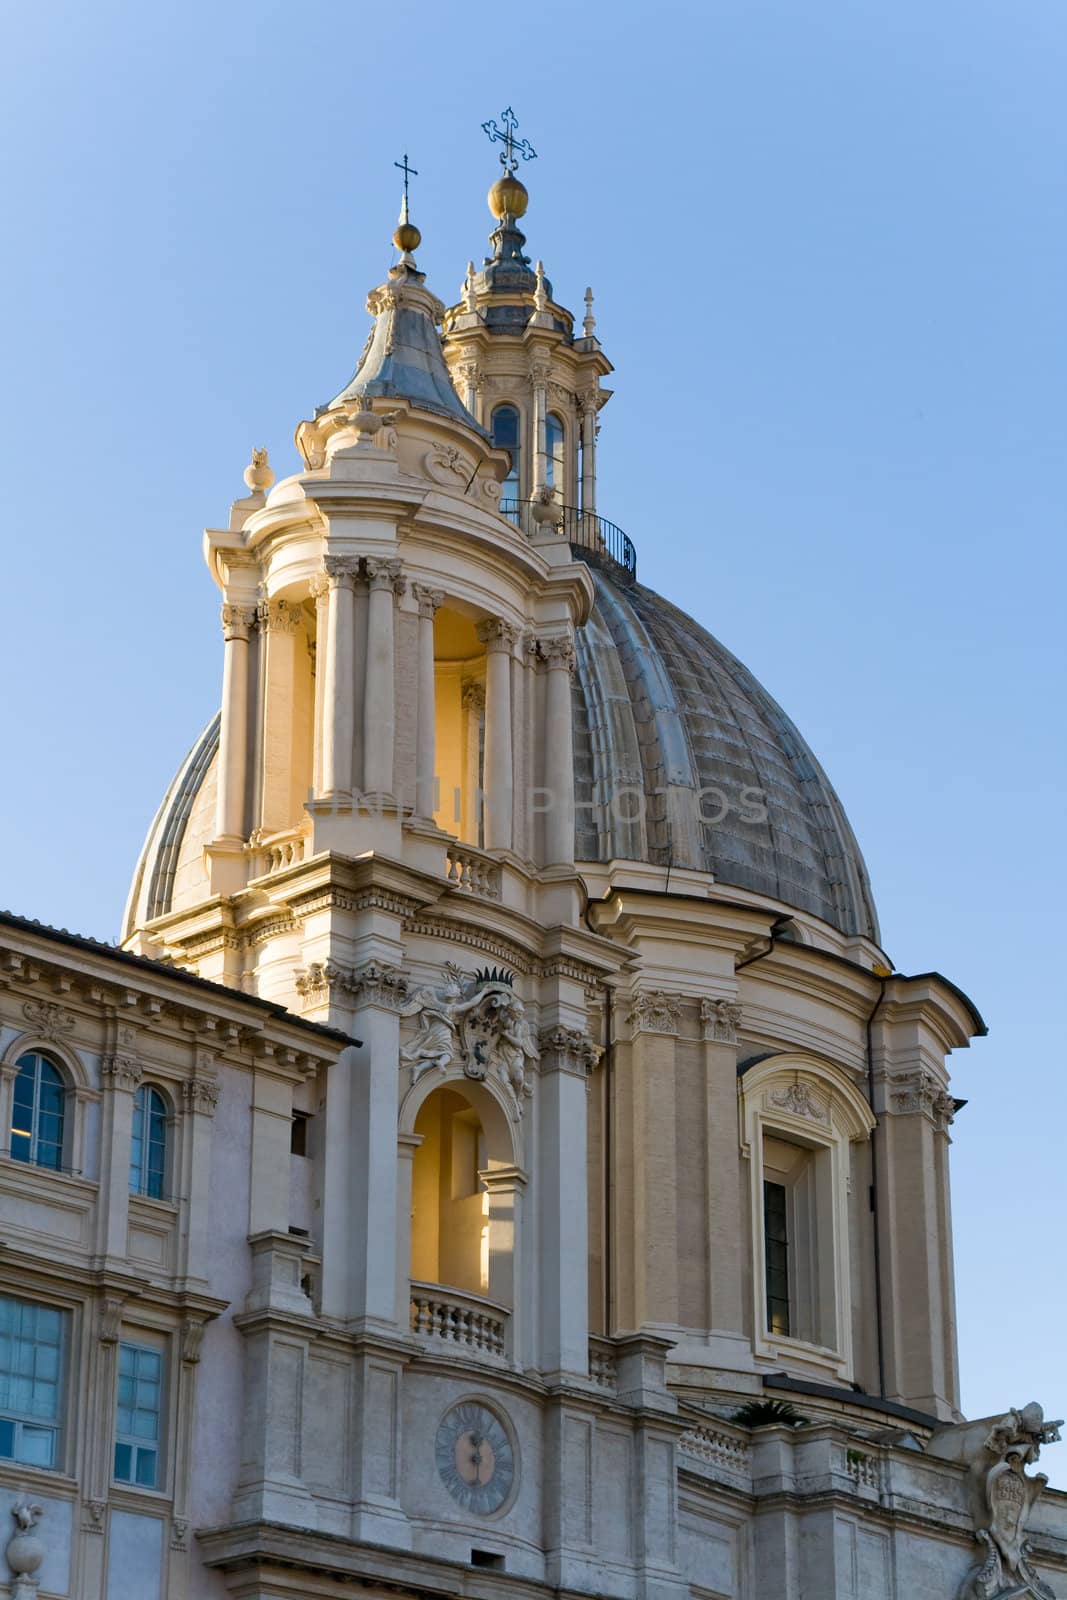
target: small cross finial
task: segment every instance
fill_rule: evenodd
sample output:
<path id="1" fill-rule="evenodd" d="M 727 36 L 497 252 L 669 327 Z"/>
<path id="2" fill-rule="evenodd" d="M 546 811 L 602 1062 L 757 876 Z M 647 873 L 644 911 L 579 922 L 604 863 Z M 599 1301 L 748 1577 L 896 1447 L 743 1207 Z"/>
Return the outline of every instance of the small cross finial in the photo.
<path id="1" fill-rule="evenodd" d="M 415 175 L 419 175 L 417 170 L 409 166 L 407 154 L 405 152 L 402 162 L 394 162 L 394 166 L 404 172 L 404 200 L 406 205 L 409 199 L 409 177 Z"/>
<path id="2" fill-rule="evenodd" d="M 505 146 L 499 158 L 506 171 L 515 172 L 519 166 L 516 154 L 524 160 L 535 159 L 537 153 L 527 139 L 520 140 L 515 137 L 518 121 L 509 105 L 501 114 L 502 130 L 493 118 L 481 125 L 491 143 L 500 142 Z"/>

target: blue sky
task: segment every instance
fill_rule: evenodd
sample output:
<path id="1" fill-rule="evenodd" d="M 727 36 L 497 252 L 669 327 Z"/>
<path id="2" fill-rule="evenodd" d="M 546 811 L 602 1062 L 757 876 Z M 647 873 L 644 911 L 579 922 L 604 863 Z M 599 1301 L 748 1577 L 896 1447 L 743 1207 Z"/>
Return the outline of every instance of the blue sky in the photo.
<path id="1" fill-rule="evenodd" d="M 364 296 L 389 265 L 402 152 L 419 168 L 411 203 L 431 288 L 450 301 L 486 242 L 485 190 L 499 169 L 479 125 L 511 102 L 540 157 L 529 169 L 528 246 L 574 309 L 590 282 L 616 391 L 600 435 L 601 509 L 636 540 L 642 578 L 685 606 L 743 658 L 796 719 L 840 791 L 870 864 L 887 948 L 901 970 L 940 969 L 974 996 L 992 1034 L 956 1059 L 954 1194 L 964 1403 L 972 1415 L 1035 1399 L 1067 1414 L 1062 1226 L 1067 1108 L 1061 1029 L 1063 549 L 1067 216 L 1064 146 L 1067 16 L 1058 0 L 837 0 L 630 4 L 305 9 L 273 2 L 44 5 L 0 19 L 0 164 L 9 243 L 0 256 L 0 337 L 8 676 L 2 904 L 78 930 L 113 938 L 143 832 L 178 761 L 217 704 L 221 667 L 217 595 L 199 556 L 202 526 L 223 521 L 253 444 L 267 444 L 279 474 L 296 466 L 292 429 L 349 376 L 365 336 Z M 1052 1474 L 1067 1482 L 1067 1445 L 1048 1452 Z"/>

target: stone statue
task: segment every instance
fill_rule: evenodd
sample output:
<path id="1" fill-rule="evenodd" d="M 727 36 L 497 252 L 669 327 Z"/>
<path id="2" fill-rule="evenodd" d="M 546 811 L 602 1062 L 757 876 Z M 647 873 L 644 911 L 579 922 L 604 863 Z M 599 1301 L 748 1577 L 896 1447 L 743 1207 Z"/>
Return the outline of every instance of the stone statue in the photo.
<path id="1" fill-rule="evenodd" d="M 399 1016 L 419 1015 L 419 1029 L 414 1039 L 400 1050 L 401 1060 L 413 1066 L 415 1079 L 427 1068 L 437 1067 L 442 1072 L 446 1071 L 459 1050 L 458 1018 L 477 1004 L 480 997 L 466 995 L 464 976 L 453 963 L 445 963 L 445 983 L 439 988 L 425 987 L 417 991 L 410 1001 L 399 1012 Z"/>
<path id="2" fill-rule="evenodd" d="M 400 1050 L 401 1060 L 414 1068 L 415 1079 L 427 1068 L 435 1067 L 445 1073 L 455 1060 L 461 1064 L 465 1075 L 479 1081 L 491 1075 L 510 1092 L 519 1111 L 531 1092 L 527 1079 L 527 1061 L 538 1060 L 539 1052 L 522 1003 L 512 987 L 511 975 L 494 970 L 465 975 L 449 962 L 444 985 L 419 989 L 399 1015 L 419 1017 L 418 1030 L 414 1038 Z"/>
<path id="3" fill-rule="evenodd" d="M 11 1592 L 12 1600 L 33 1600 L 38 1591 L 38 1573 L 45 1556 L 45 1547 L 36 1532 L 36 1527 L 43 1513 L 40 1505 L 22 1499 L 12 1506 L 11 1513 L 15 1523 L 15 1531 L 6 1548 L 5 1557 L 14 1581 Z"/>
<path id="4" fill-rule="evenodd" d="M 968 1469 L 968 1495 L 976 1536 L 983 1549 L 982 1558 L 968 1575 L 958 1600 L 1057 1600 L 1051 1588 L 1041 1579 L 1028 1560 L 1031 1548 L 1025 1536 L 1031 1509 L 1049 1480 L 1044 1474 L 1028 1475 L 1024 1469 L 1038 1459 L 1041 1445 L 1057 1441 L 1062 1422 L 1045 1422 L 1041 1406 L 1032 1402 L 1020 1410 L 1012 1409 L 1003 1415 L 943 1429 L 932 1437 L 925 1453 L 965 1464 Z"/>

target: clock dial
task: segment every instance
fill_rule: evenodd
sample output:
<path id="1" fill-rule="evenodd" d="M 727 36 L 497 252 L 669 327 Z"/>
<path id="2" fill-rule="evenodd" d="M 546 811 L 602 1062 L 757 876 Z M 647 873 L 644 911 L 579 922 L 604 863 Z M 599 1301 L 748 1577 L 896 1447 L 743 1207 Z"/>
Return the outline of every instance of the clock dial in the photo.
<path id="1" fill-rule="evenodd" d="M 515 1457 L 510 1435 L 500 1418 L 486 1406 L 476 1402 L 462 1402 L 449 1410 L 442 1419 L 437 1431 L 435 1450 L 438 1472 L 449 1493 L 467 1511 L 486 1516 L 499 1510 L 510 1495 L 515 1477 Z"/>

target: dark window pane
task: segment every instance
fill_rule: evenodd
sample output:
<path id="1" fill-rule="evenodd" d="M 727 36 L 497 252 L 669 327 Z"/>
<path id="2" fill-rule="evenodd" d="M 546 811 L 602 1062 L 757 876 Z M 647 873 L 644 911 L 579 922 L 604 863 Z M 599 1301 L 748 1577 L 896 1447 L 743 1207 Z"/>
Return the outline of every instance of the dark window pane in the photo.
<path id="1" fill-rule="evenodd" d="M 764 1245 L 765 1249 L 767 1320 L 769 1331 L 785 1335 L 790 1333 L 789 1302 L 788 1242 L 786 1191 L 783 1185 L 764 1180 Z"/>
<path id="2" fill-rule="evenodd" d="M 117 1443 L 115 1447 L 115 1457 L 114 1476 L 116 1480 L 124 1482 L 132 1482 L 132 1447 L 126 1444 Z"/>

